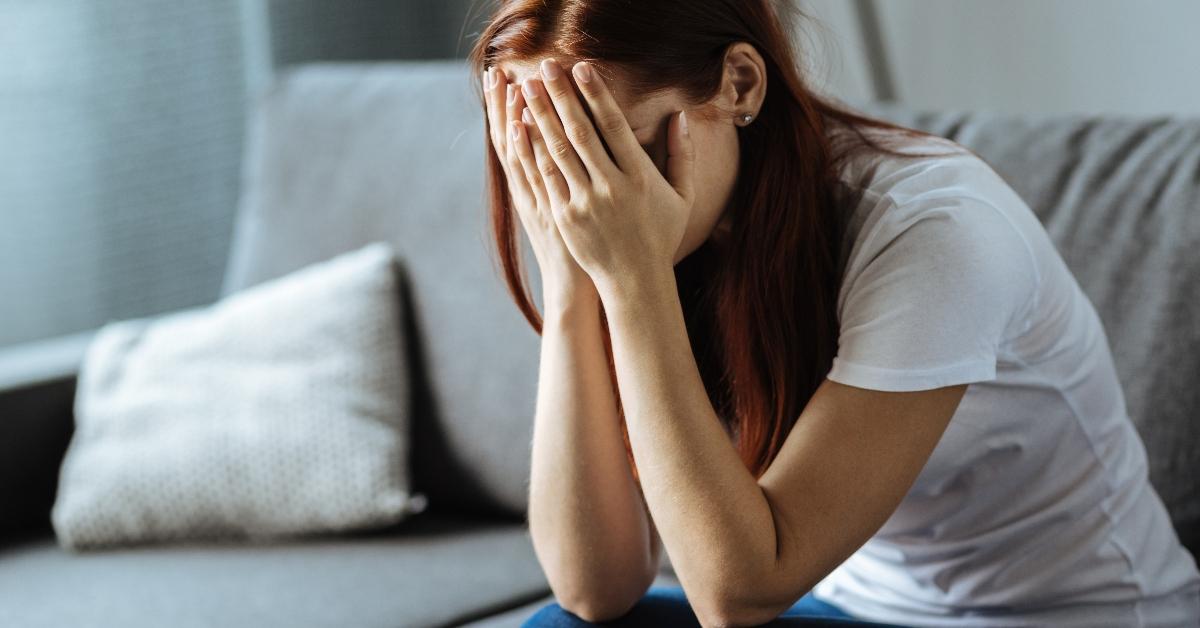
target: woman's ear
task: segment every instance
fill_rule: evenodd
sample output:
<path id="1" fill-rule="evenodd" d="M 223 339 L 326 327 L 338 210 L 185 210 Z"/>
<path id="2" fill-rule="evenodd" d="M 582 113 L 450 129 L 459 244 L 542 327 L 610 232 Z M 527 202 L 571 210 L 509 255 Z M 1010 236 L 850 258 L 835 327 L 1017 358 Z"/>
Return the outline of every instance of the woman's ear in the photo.
<path id="1" fill-rule="evenodd" d="M 731 108 L 737 120 L 747 114 L 757 117 L 765 97 L 767 76 L 765 62 L 755 47 L 747 42 L 738 42 L 730 45 L 726 51 L 724 63 L 724 78 L 721 92 L 725 97 L 725 105 Z"/>

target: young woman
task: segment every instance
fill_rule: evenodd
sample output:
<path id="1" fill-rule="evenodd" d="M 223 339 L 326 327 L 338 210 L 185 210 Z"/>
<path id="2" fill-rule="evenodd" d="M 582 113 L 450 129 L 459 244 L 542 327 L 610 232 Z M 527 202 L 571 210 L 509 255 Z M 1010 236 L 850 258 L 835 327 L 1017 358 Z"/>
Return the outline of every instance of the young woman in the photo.
<path id="1" fill-rule="evenodd" d="M 803 621 L 803 615 L 914 626 L 1179 626 L 1200 622 L 1200 576 L 1147 477 L 1145 449 L 1129 419 L 1101 321 L 1031 210 L 982 159 L 955 143 L 859 115 L 809 90 L 800 73 L 780 2 L 765 0 L 514 0 L 500 3 L 471 53 L 487 118 L 491 219 L 503 273 L 516 303 L 542 338 L 528 513 L 532 542 L 557 601 L 536 612 L 526 625 L 742 625 Z M 544 315 L 539 315 L 524 284 L 518 229 L 528 237 L 540 271 Z M 652 587 L 664 546 L 682 587 Z"/>

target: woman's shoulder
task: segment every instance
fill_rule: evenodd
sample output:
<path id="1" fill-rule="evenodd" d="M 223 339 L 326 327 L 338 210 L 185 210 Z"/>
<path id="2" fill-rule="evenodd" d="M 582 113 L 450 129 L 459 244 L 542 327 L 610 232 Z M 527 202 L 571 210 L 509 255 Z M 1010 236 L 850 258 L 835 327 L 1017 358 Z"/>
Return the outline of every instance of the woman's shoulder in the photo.
<path id="1" fill-rule="evenodd" d="M 914 196 L 927 194 L 933 190 L 952 188 L 974 192 L 999 183 L 999 178 L 989 164 L 967 147 L 945 137 L 924 134 L 912 135 L 901 130 L 868 128 L 863 130 L 864 135 L 884 148 L 867 144 L 841 145 L 847 153 L 841 164 L 839 179 L 845 185 L 875 197 L 891 196 L 894 201 L 901 202 Z"/>
<path id="2" fill-rule="evenodd" d="M 895 224 L 910 223 L 920 215 L 931 212 L 944 213 L 956 207 L 988 206 L 1011 218 L 1029 211 L 1009 185 L 985 160 L 965 146 L 946 138 L 934 135 L 911 135 L 894 129 L 868 129 L 863 132 L 892 152 L 866 145 L 856 149 L 843 160 L 838 179 L 847 200 L 850 224 L 862 227 L 884 222 Z"/>
<path id="3" fill-rule="evenodd" d="M 980 286 L 1006 287 L 1011 304 L 1019 304 L 1025 312 L 1035 300 L 1048 252 L 1037 249 L 1049 242 L 1031 209 L 986 161 L 962 145 L 937 136 L 893 136 L 891 146 L 903 155 L 874 152 L 857 159 L 843 175 L 842 182 L 855 193 L 846 210 L 849 216 L 842 246 L 843 288 L 862 283 L 857 278 L 874 266 L 877 275 L 891 281 L 906 268 L 921 269 L 919 283 L 939 283 L 941 288 L 952 289 L 956 280 Z M 940 286 L 924 286 L 930 291 Z"/>

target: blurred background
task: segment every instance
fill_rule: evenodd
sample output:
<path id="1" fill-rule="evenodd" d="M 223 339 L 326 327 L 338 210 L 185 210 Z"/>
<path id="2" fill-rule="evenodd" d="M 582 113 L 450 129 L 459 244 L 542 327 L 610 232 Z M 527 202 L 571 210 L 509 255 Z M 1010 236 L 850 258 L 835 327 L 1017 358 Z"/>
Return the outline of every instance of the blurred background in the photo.
<path id="1" fill-rule="evenodd" d="M 290 65 L 318 61 L 461 58 L 468 52 L 489 4 L 482 0 L 219 0 L 0 0 L 0 296 L 0 385 L 9 364 L 48 354 L 46 338 L 75 353 L 85 333 L 110 320 L 138 317 L 213 302 L 217 297 L 232 234 L 247 110 L 277 72 Z M 810 17 L 793 25 L 815 84 L 844 100 L 894 100 L 929 109 L 1138 114 L 1196 116 L 1200 110 L 1200 41 L 1193 32 L 1200 19 L 1200 4 L 1194 0 L 1157 0 L 1153 3 L 1112 0 L 806 0 L 798 3 Z"/>

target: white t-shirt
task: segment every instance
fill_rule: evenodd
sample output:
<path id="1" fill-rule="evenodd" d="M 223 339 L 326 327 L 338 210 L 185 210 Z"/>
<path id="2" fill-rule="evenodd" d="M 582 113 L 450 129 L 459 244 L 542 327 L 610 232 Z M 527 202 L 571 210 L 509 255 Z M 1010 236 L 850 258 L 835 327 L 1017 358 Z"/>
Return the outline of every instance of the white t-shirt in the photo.
<path id="1" fill-rule="evenodd" d="M 970 154 L 929 158 L 858 158 L 842 174 L 848 185 L 866 173 L 861 199 L 850 219 L 839 300 L 840 344 L 827 379 L 854 386 L 885 391 L 913 391 L 970 383 L 940 442 L 900 506 L 875 536 L 814 588 L 813 595 L 864 619 L 920 626 L 1200 626 L 1200 578 L 1195 561 L 1179 542 L 1163 503 L 1148 481 L 1145 448 L 1129 417 L 1102 323 L 1033 211 L 982 159 Z M 946 139 L 912 141 L 905 150 L 960 148 Z"/>

